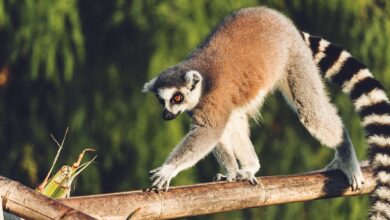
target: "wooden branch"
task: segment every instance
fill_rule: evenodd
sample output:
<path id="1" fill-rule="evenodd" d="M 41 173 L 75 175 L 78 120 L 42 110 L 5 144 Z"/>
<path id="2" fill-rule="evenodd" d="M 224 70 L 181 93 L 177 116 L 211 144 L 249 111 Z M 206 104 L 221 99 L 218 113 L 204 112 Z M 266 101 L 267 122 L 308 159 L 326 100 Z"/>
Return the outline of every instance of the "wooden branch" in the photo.
<path id="1" fill-rule="evenodd" d="M 72 219 L 89 220 L 94 218 L 75 209 L 67 206 L 57 201 L 51 199 L 15 181 L 13 181 L 4 177 L 0 176 L 0 201 L 2 201 L 2 206 L 5 211 L 15 214 L 18 216 L 29 219 L 40 219 L 44 220 L 49 219 Z"/>
<path id="2" fill-rule="evenodd" d="M 349 196 L 370 193 L 375 188 L 375 181 L 369 168 L 364 166 L 362 169 L 366 181 L 363 190 L 352 192 L 348 186 L 346 179 L 343 174 L 339 171 L 320 172 L 285 176 L 271 176 L 258 178 L 260 184 L 253 186 L 246 182 L 219 182 L 199 184 L 190 186 L 180 187 L 173 187 L 167 192 L 148 192 L 138 191 L 88 196 L 74 197 L 58 200 L 69 206 L 73 207 L 100 219 L 125 219 L 130 216 L 133 219 L 160 219 L 184 217 L 209 214 L 247 208 L 264 206 L 334 197 L 343 196 Z"/>

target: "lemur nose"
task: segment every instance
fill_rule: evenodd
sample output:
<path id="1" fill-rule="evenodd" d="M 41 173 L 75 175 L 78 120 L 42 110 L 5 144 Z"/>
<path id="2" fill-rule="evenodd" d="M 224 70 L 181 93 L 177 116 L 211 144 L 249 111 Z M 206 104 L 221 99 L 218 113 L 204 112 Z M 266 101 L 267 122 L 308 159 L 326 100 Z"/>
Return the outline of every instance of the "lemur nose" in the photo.
<path id="1" fill-rule="evenodd" d="M 175 118 L 176 118 L 177 114 L 173 114 L 173 113 L 165 109 L 164 108 L 163 114 L 163 116 L 162 114 L 164 120 L 171 120 Z"/>

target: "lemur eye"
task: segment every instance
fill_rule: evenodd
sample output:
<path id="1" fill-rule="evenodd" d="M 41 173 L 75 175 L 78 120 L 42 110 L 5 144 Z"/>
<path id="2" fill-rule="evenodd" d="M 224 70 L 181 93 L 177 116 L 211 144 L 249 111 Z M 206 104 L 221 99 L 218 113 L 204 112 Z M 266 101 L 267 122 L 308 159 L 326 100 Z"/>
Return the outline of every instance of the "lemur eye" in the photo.
<path id="1" fill-rule="evenodd" d="M 173 97 L 171 99 L 171 103 L 173 104 L 177 104 L 181 103 L 184 99 L 184 96 L 179 92 L 177 93 L 175 93 Z"/>

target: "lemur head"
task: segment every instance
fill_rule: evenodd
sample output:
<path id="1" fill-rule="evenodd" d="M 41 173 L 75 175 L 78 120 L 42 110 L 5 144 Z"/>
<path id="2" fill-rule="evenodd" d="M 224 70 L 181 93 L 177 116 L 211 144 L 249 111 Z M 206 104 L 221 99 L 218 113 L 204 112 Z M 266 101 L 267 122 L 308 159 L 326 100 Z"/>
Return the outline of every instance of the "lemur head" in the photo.
<path id="1" fill-rule="evenodd" d="M 165 71 L 145 84 L 143 88 L 143 92 L 153 92 L 156 96 L 161 104 L 164 108 L 162 115 L 164 120 L 171 120 L 175 118 L 180 114 L 186 111 L 191 111 L 198 103 L 201 96 L 202 88 L 202 81 L 203 79 L 201 75 L 198 71 L 189 69 L 184 69 L 176 66 Z"/>

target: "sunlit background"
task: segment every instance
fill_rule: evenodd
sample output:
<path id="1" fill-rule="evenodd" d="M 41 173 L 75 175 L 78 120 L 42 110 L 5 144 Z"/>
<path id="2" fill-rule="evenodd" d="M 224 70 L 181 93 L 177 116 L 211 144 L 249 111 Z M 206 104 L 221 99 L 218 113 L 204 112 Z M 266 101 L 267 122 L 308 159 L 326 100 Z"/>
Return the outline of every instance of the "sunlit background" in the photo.
<path id="1" fill-rule="evenodd" d="M 77 159 L 78 153 L 86 147 L 96 148 L 98 157 L 95 163 L 78 177 L 73 195 L 82 195 L 134 190 L 149 187 L 147 171 L 160 165 L 175 145 L 186 132 L 189 124 L 188 116 L 184 115 L 169 123 L 161 119 L 160 107 L 153 95 L 141 93 L 142 84 L 164 69 L 178 62 L 198 44 L 224 16 L 237 9 L 250 6 L 265 5 L 279 10 L 292 19 L 300 29 L 326 38 L 345 47 L 356 57 L 363 61 L 390 91 L 390 2 L 385 0 L 315 0 L 213 1 L 165 0 L 161 1 L 141 0 L 126 1 L 122 0 L 99 1 L 91 0 L 34 0 L 28 1 L 0 0 L 0 174 L 32 187 L 37 186 L 49 169 L 58 148 L 48 135 L 51 134 L 60 140 L 67 126 L 71 128 L 58 164 L 71 164 Z M 258 175 L 272 175 L 296 173 L 322 168 L 333 158 L 333 152 L 321 145 L 310 136 L 284 102 L 279 93 L 268 98 L 263 109 L 260 127 L 253 123 L 252 136 L 262 167 Z M 368 208 L 368 196 L 353 197 L 249 209 L 194 218 L 227 219 L 366 219 Z M 331 86 L 331 99 L 338 103 L 342 117 L 351 134 L 359 159 L 365 159 L 366 148 L 360 123 L 347 97 Z M 173 185 L 180 185 L 211 181 L 220 168 L 214 158 L 209 156 L 195 167 L 181 173 L 173 180 Z"/>

